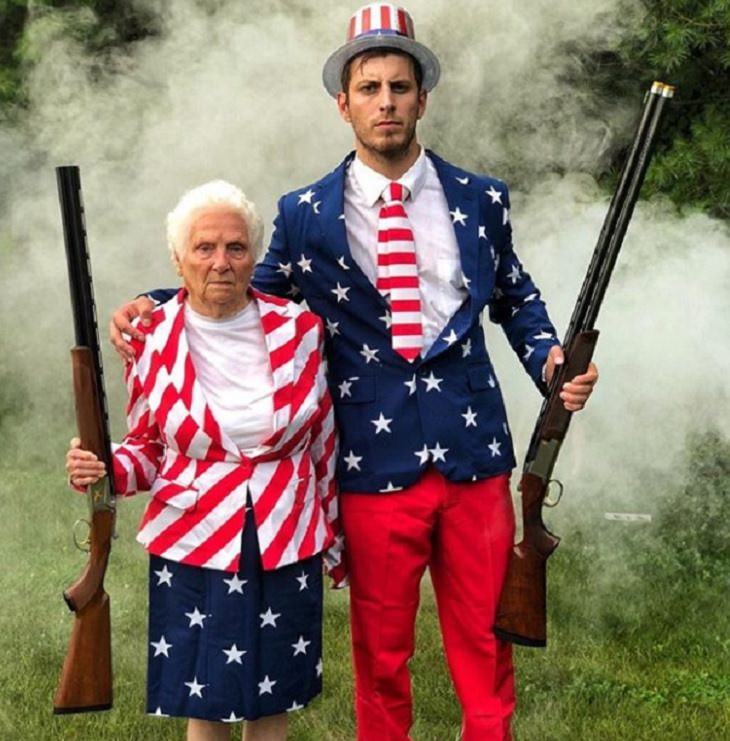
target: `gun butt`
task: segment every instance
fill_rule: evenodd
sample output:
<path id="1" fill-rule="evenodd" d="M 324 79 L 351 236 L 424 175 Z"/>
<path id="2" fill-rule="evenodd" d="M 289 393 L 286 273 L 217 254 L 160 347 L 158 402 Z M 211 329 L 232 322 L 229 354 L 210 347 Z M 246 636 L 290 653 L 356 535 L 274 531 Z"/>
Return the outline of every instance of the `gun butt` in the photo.
<path id="1" fill-rule="evenodd" d="M 545 647 L 547 619 L 546 612 L 546 563 L 549 556 L 559 543 L 559 539 L 551 534 L 549 544 L 538 550 L 531 546 L 524 540 L 514 546 L 510 561 L 497 612 L 494 631 L 497 637 L 510 642 L 530 647 Z"/>
<path id="2" fill-rule="evenodd" d="M 112 707 L 111 629 L 110 622 L 110 601 L 107 593 L 101 589 L 84 608 L 76 612 L 70 641 L 53 704 L 55 714 L 65 714 L 106 710 Z"/>

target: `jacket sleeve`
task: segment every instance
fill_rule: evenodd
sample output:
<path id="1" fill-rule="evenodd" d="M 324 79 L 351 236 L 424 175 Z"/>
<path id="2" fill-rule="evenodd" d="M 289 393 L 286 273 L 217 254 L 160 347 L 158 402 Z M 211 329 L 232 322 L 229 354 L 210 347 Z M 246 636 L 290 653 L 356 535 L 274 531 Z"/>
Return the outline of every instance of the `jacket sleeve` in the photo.
<path id="1" fill-rule="evenodd" d="M 125 378 L 128 388 L 127 420 L 128 431 L 121 444 L 113 445 L 113 464 L 115 488 L 118 495 L 129 495 L 150 489 L 160 469 L 164 448 L 158 426 L 151 411 L 137 374 L 136 363 L 130 363 L 125 369 Z"/>
<path id="2" fill-rule="evenodd" d="M 265 293 L 301 302 L 302 298 L 294 280 L 294 274 L 290 252 L 289 238 L 284 215 L 285 197 L 281 197 L 278 203 L 278 212 L 274 222 L 274 227 L 269 247 L 262 261 L 257 264 L 251 284 L 257 289 Z"/>
<path id="3" fill-rule="evenodd" d="M 502 190 L 501 197 L 501 215 L 503 239 L 495 244 L 494 259 L 496 278 L 494 294 L 489 306 L 490 319 L 502 327 L 512 347 L 526 371 L 543 394 L 548 391 L 543 378 L 543 370 L 550 348 L 560 344 L 556 331 L 550 320 L 538 289 L 524 268 L 513 248 L 511 225 L 509 221 L 509 195 L 506 186 L 500 183 Z"/>
<path id="4" fill-rule="evenodd" d="M 334 534 L 334 541 L 323 554 L 325 569 L 332 579 L 334 588 L 346 587 L 348 583 L 344 538 L 340 524 L 338 508 L 338 493 L 335 475 L 335 468 L 338 450 L 338 442 L 332 401 L 326 381 L 326 364 L 323 357 L 323 331 L 321 322 L 318 322 L 320 360 L 317 375 L 319 417 L 313 426 L 311 451 L 315 470 L 317 492 L 325 512 L 327 521 Z"/>

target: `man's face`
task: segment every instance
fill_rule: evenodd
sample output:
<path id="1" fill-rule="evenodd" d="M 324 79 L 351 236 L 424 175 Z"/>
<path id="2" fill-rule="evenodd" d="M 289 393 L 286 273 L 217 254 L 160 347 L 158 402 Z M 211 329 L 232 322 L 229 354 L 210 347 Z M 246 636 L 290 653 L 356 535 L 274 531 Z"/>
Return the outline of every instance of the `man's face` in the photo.
<path id="1" fill-rule="evenodd" d="M 363 62 L 355 57 L 351 66 L 351 75 L 347 93 L 339 92 L 337 99 L 339 112 L 343 119 L 351 125 L 355 134 L 358 155 L 368 164 L 378 160 L 399 160 L 419 151 L 415 135 L 417 121 L 424 115 L 427 95 L 425 91 L 419 91 L 410 57 L 398 54 L 387 54 L 370 58 Z"/>

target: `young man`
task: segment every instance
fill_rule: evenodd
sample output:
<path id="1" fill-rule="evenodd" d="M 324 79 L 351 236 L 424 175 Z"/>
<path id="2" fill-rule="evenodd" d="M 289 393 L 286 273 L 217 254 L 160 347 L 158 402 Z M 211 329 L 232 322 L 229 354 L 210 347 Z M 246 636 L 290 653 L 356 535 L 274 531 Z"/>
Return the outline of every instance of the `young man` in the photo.
<path id="1" fill-rule="evenodd" d="M 563 355 L 538 291 L 512 249 L 508 192 L 503 182 L 459 169 L 420 147 L 415 130 L 440 72 L 436 55 L 415 40 L 412 21 L 405 9 L 377 2 L 359 9 L 350 20 L 347 42 L 329 57 L 323 71 L 324 84 L 355 136 L 355 148 L 336 169 L 317 182 L 281 197 L 269 251 L 256 270 L 253 285 L 264 292 L 301 298 L 326 321 L 329 377 L 341 439 L 337 471 L 350 574 L 352 639 L 356 677 L 356 711 L 359 741 L 406 741 L 413 718 L 407 663 L 414 650 L 414 629 L 421 577 L 428 566 L 434 586 L 448 665 L 463 712 L 463 741 L 508 740 L 514 697 L 510 648 L 494 638 L 493 623 L 515 529 L 508 481 L 515 461 L 499 384 L 487 352 L 481 318 L 484 309 L 501 326 L 528 374 L 543 393 Z M 561 395 L 568 410 L 581 409 L 598 377 L 593 367 L 564 386 Z M 118 330 L 132 331 L 127 320 L 145 306 L 141 301 L 114 314 L 116 346 L 125 349 Z"/>

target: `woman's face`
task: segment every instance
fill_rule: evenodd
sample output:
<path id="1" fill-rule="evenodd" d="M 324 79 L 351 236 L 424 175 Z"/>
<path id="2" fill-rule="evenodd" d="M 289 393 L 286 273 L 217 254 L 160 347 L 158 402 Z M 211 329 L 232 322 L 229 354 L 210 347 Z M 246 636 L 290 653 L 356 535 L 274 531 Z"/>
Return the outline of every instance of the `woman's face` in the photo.
<path id="1" fill-rule="evenodd" d="M 188 299 L 192 309 L 205 316 L 220 317 L 232 314 L 246 306 L 249 300 L 247 293 L 254 266 L 254 259 L 249 240 L 246 222 L 241 215 L 225 207 L 204 209 L 195 216 L 191 226 L 187 245 L 182 257 L 178 258 L 178 271 L 189 294 Z"/>

